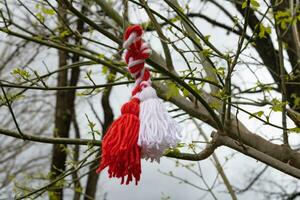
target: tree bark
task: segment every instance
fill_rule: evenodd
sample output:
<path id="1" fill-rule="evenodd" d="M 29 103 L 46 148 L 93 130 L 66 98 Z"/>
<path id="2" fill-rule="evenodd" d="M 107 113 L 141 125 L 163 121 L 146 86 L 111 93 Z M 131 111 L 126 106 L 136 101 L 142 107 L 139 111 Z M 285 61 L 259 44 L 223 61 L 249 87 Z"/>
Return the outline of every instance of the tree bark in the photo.
<path id="1" fill-rule="evenodd" d="M 67 138 L 69 137 L 70 125 L 71 124 L 74 112 L 75 96 L 75 91 L 57 91 L 56 98 L 55 123 L 54 137 L 60 137 Z M 53 180 L 60 176 L 65 171 L 66 167 L 65 165 L 67 157 L 67 150 L 66 152 L 67 145 L 54 144 L 53 146 L 51 166 L 50 179 Z M 65 86 L 69 85 L 73 86 L 77 85 L 79 77 L 79 68 L 74 68 L 71 72 L 71 77 L 69 82 L 68 77 L 68 70 L 59 71 L 58 75 L 57 86 Z M 58 9 L 59 15 L 58 19 L 59 27 L 59 33 L 61 34 L 64 30 L 64 23 L 68 23 L 67 20 L 67 12 L 65 7 L 62 1 L 58 1 Z M 57 182 L 53 189 L 50 189 L 49 196 L 50 200 L 63 200 L 63 180 Z M 68 64 L 68 52 L 60 50 L 58 51 L 59 63 L 59 67 L 62 67 Z M 61 38 L 62 42 L 67 42 L 67 38 Z"/>
<path id="2" fill-rule="evenodd" d="M 292 66 L 291 81 L 295 82 L 300 83 L 300 58 L 297 53 L 299 48 L 299 38 L 295 38 L 295 36 L 293 33 L 293 25 L 289 24 L 286 29 L 282 29 L 280 25 L 278 25 L 278 26 L 280 30 L 280 38 L 283 42 L 287 44 L 287 46 L 286 50 L 291 66 Z M 292 109 L 298 112 L 300 112 L 300 106 L 295 103 L 296 102 L 295 98 L 300 98 L 300 92 L 299 85 L 295 84 L 290 84 L 286 89 L 287 95 L 287 99 Z M 279 5 L 278 2 L 279 1 L 271 0 L 272 4 L 273 5 L 278 4 L 272 8 L 275 13 L 279 11 L 285 12 L 290 11 L 291 13 L 290 6 L 290 1 L 281 1 Z M 299 34 L 300 31 L 300 22 L 295 22 L 298 23 L 294 27 Z M 293 13 L 290 14 L 293 15 Z"/>
<path id="3" fill-rule="evenodd" d="M 74 193 L 74 195 L 73 200 L 80 200 L 82 187 L 80 182 L 77 170 L 73 175 Z M 71 69 L 71 75 L 70 86 L 76 86 L 79 79 L 80 72 L 80 68 L 78 67 Z M 77 122 L 76 115 L 75 107 L 73 104 L 73 109 L 72 111 L 73 115 L 73 119 L 72 121 L 74 126 L 75 132 L 75 138 L 80 138 L 80 133 L 79 126 Z M 79 160 L 80 154 L 80 149 L 79 145 L 75 145 L 74 152 L 74 161 L 76 164 Z M 78 19 L 77 24 L 77 31 L 79 34 L 83 34 L 84 30 L 84 22 L 80 19 Z M 82 44 L 82 40 L 80 36 L 75 36 L 75 44 L 79 46 L 83 45 Z M 72 63 L 76 63 L 80 61 L 80 57 L 78 54 L 74 54 L 72 58 Z M 83 5 L 81 11 L 83 14 L 86 13 L 86 9 Z M 71 93 L 73 94 L 70 94 L 74 99 L 75 102 L 75 93 Z"/>
<path id="4" fill-rule="evenodd" d="M 104 113 L 104 122 L 102 128 L 102 139 L 104 136 L 106 131 L 110 125 L 113 121 L 114 117 L 113 111 L 111 107 L 109 99 L 112 88 L 111 86 L 104 91 L 101 99 L 101 103 Z M 97 184 L 99 177 L 99 173 L 98 175 L 95 171 L 99 163 L 99 160 L 94 160 L 96 161 L 92 163 L 89 168 L 90 171 L 86 185 L 85 197 L 84 200 L 86 200 L 95 199 L 97 188 Z M 99 149 L 97 156 L 98 158 L 101 154 L 101 149 Z M 114 80 L 108 80 L 108 82 L 112 82 Z"/>

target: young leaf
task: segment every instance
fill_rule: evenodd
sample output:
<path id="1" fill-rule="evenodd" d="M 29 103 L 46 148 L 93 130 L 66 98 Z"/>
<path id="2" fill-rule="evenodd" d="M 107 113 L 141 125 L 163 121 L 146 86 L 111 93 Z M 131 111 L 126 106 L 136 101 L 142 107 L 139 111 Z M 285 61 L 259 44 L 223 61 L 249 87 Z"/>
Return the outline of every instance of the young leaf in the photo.
<path id="1" fill-rule="evenodd" d="M 166 99 L 168 100 L 172 97 L 178 96 L 179 94 L 179 90 L 177 86 L 175 85 L 177 84 L 172 83 L 168 83 L 169 90 L 168 91 L 166 95 Z"/>
<path id="2" fill-rule="evenodd" d="M 300 128 L 298 127 L 294 127 L 296 128 L 292 128 L 287 131 L 290 132 L 300 133 Z"/>
<path id="3" fill-rule="evenodd" d="M 250 4 L 252 5 L 254 9 L 258 9 L 260 5 L 257 0 L 250 0 Z"/>
<path id="4" fill-rule="evenodd" d="M 47 8 L 43 7 L 41 8 L 43 9 L 41 9 L 44 14 L 49 15 L 54 15 L 55 13 L 56 12 L 52 9 Z"/>
<path id="5" fill-rule="evenodd" d="M 253 114 L 249 116 L 249 119 L 254 118 L 252 117 L 256 116 L 260 118 L 264 113 L 263 111 L 257 111 L 259 112 L 251 113 Z"/>

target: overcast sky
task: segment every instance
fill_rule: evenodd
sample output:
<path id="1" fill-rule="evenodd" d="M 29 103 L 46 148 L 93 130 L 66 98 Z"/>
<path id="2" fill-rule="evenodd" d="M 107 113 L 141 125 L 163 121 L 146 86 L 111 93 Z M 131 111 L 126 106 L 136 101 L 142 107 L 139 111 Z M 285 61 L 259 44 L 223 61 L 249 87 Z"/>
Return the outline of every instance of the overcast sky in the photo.
<path id="1" fill-rule="evenodd" d="M 160 164 L 142 161 L 142 175 L 138 187 L 132 184 L 128 186 L 124 185 L 120 185 L 120 180 L 112 179 L 108 179 L 106 170 L 102 172 L 98 188 L 98 199 L 102 199 L 105 195 L 107 200 L 129 199 L 132 200 L 153 200 L 160 199 L 183 200 L 213 199 L 212 195 L 207 192 L 184 183 L 180 183 L 180 181 L 162 174 L 161 172 L 167 172 L 172 171 L 173 174 L 186 180 L 202 188 L 205 186 L 201 179 L 182 167 L 175 167 L 175 159 L 163 158 Z M 216 153 L 223 164 L 227 158 L 231 158 L 224 167 L 226 173 L 231 183 L 235 186 L 242 188 L 247 185 L 253 174 L 253 170 L 257 172 L 265 167 L 262 163 L 237 153 L 225 147 L 216 149 Z M 227 35 L 225 31 L 213 27 L 202 20 L 196 20 L 196 24 L 204 35 L 211 35 L 210 41 L 221 50 L 227 50 L 236 48 L 238 38 L 234 34 Z M 111 96 L 111 104 L 113 106 L 116 117 L 120 114 L 119 110 L 122 104 L 127 101 L 130 95 L 130 90 L 132 86 L 115 86 Z M 273 136 L 280 137 L 280 131 L 272 127 L 264 126 L 255 119 L 250 120 L 247 115 L 240 113 L 239 118 L 246 123 L 249 129 L 268 138 L 268 133 L 272 133 Z M 230 24 L 228 19 L 219 11 L 209 4 L 205 6 L 197 1 L 192 1 L 191 11 L 200 12 L 223 22 Z M 217 174 L 213 164 L 208 158 L 207 160 L 199 162 L 204 177 L 209 185 L 213 184 Z M 244 66 L 239 66 L 238 75 L 234 78 L 234 82 L 238 82 L 245 86 L 257 82 Z M 197 139 L 198 135 L 197 131 L 190 122 L 184 121 L 181 125 L 183 129 L 183 142 L 189 143 L 193 139 Z M 82 104 L 77 110 L 80 123 L 83 132 L 88 132 L 87 122 L 85 116 L 86 113 L 92 120 L 96 121 L 86 104 Z M 261 179 L 272 179 L 280 183 L 282 183 L 292 179 L 273 169 L 268 169 Z M 130 8 L 130 18 L 132 22 L 139 23 L 146 20 L 146 15 L 135 7 L 135 9 Z M 213 191 L 218 199 L 230 199 L 223 185 L 218 181 L 216 186 Z M 43 60 L 50 65 L 56 66 L 55 51 L 52 51 L 51 56 L 38 58 L 33 65 L 40 66 Z M 152 34 L 145 34 L 145 39 L 151 42 L 152 48 L 161 53 L 160 43 L 156 36 Z M 258 199 L 263 199 L 263 197 L 253 192 L 249 192 L 240 197 L 240 199 L 251 200 L 255 197 Z M 184 64 L 175 52 L 171 52 L 174 59 L 174 63 L 177 70 L 181 69 Z M 265 69 L 257 69 L 256 74 L 264 74 L 264 80 L 260 81 L 272 82 L 271 78 Z M 276 123 L 280 123 L 280 115 L 274 114 L 272 120 Z M 100 77 L 93 77 L 97 84 L 103 83 L 105 81 Z M 291 143 L 299 141 L 299 136 L 291 135 Z M 95 74 L 102 69 L 90 66 L 86 68 L 93 70 Z M 99 102 L 100 94 L 93 97 L 93 102 Z M 228 4 L 228 10 L 233 9 L 227 1 L 219 0 L 224 4 Z M 96 108 L 101 116 L 102 108 L 96 104 Z M 212 130 L 208 127 L 204 125 L 204 129 L 208 134 Z M 250 55 L 258 55 L 253 51 L 246 51 Z M 253 107 L 245 106 L 243 107 L 249 109 L 256 111 Z M 83 97 L 79 97 L 78 102 L 85 101 Z M 259 187 L 268 189 L 268 184 Z M 195 162 L 182 162 L 186 164 Z M 266 106 L 263 110 L 269 110 Z M 85 137 L 92 137 L 86 134 Z M 161 8 L 154 7 L 156 10 Z M 50 150 L 51 146 L 46 147 Z M 198 169 L 196 164 L 195 169 Z"/>

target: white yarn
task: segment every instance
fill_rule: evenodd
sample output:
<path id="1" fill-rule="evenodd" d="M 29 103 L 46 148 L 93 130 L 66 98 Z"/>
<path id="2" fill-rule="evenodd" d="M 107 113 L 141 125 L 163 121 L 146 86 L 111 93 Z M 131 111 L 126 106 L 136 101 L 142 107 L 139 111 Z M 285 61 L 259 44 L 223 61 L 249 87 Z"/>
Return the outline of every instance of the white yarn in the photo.
<path id="1" fill-rule="evenodd" d="M 134 75 L 136 80 L 135 83 L 135 87 L 142 83 L 143 82 L 149 82 L 147 81 L 143 81 L 143 77 L 145 72 L 145 67 L 141 70 L 140 75 L 141 76 L 136 77 L 135 73 Z M 151 81 L 149 83 L 152 81 L 149 79 Z"/>
<path id="2" fill-rule="evenodd" d="M 123 48 L 128 49 L 131 44 L 137 39 L 137 34 L 134 32 L 132 32 L 128 38 L 123 44 Z"/>
<path id="3" fill-rule="evenodd" d="M 128 68 L 130 68 L 138 64 L 145 62 L 143 59 L 140 59 L 134 60 L 130 57 L 128 65 Z"/>
<path id="4" fill-rule="evenodd" d="M 167 111 L 161 101 L 157 96 L 156 92 L 151 86 L 147 86 L 136 96 L 141 100 L 140 107 L 140 112 L 139 116 L 140 120 L 140 128 L 139 135 L 138 144 L 142 149 L 142 157 L 146 159 L 156 160 L 158 162 L 166 149 L 169 148 L 175 147 L 180 140 L 181 136 L 180 132 L 180 128 L 176 121 L 171 117 L 169 115 Z"/>
<path id="5" fill-rule="evenodd" d="M 151 79 L 143 81 L 144 72 L 146 71 L 144 67 L 141 72 L 139 72 L 132 74 L 136 80 L 135 82 L 135 86 L 142 85 L 142 91 L 134 96 L 141 100 L 140 107 L 140 112 L 139 116 L 140 120 L 140 126 L 138 144 L 141 148 L 142 157 L 148 160 L 155 161 L 159 162 L 161 157 L 167 148 L 171 148 L 176 146 L 179 141 L 181 137 L 180 132 L 181 131 L 178 125 L 174 119 L 168 115 L 168 113 L 161 101 L 157 96 L 156 92 L 151 86 Z M 141 39 L 141 36 L 137 36 L 136 32 L 132 32 L 122 46 L 126 49 L 132 44 L 136 41 Z M 128 68 L 134 67 L 136 65 L 145 62 L 141 59 L 135 60 L 130 56 L 128 64 Z M 143 53 L 151 54 L 152 51 L 149 45 L 145 42 L 140 46 L 140 51 Z"/>

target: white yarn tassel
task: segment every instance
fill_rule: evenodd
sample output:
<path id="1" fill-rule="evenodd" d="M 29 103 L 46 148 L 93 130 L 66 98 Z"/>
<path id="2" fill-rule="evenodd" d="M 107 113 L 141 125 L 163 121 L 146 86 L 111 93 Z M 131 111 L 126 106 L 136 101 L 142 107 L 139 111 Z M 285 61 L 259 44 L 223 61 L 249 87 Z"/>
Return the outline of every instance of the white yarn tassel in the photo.
<path id="1" fill-rule="evenodd" d="M 140 112 L 139 116 L 140 120 L 140 127 L 138 143 L 142 150 L 142 157 L 146 159 L 151 159 L 151 161 L 155 160 L 159 162 L 161 157 L 166 149 L 169 148 L 175 147 L 180 140 L 181 136 L 180 132 L 181 130 L 179 126 L 175 120 L 171 117 L 169 115 L 167 111 L 161 101 L 157 96 L 155 89 L 150 86 L 145 88 L 137 95 L 140 100 Z"/>

